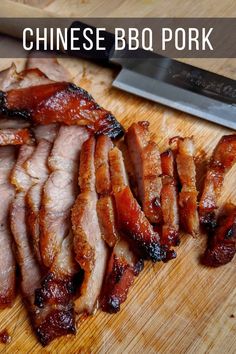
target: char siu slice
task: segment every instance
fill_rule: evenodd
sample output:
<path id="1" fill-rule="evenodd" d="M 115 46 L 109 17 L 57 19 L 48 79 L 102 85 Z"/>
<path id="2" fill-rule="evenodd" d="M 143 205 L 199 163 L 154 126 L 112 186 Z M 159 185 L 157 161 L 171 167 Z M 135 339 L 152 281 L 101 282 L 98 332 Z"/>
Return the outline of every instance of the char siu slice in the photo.
<path id="1" fill-rule="evenodd" d="M 26 145 L 22 145 L 19 150 L 19 152 L 17 160 L 12 170 L 11 175 L 11 181 L 12 185 L 14 185 L 17 191 L 18 192 L 22 192 L 26 193 L 34 182 L 34 179 L 29 176 L 26 172 L 24 166 L 27 161 L 31 156 L 36 148 L 34 146 Z"/>
<path id="2" fill-rule="evenodd" d="M 16 268 L 15 261 L 12 248 L 12 243 L 13 241 L 10 227 L 8 218 L 9 210 L 11 204 L 14 197 L 14 189 L 9 182 L 9 177 L 13 166 L 15 162 L 15 147 L 0 147 L 0 193 L 1 197 L 0 220 L 0 308 L 6 307 L 11 305 L 15 297 L 15 274 Z"/>
<path id="3" fill-rule="evenodd" d="M 63 240 L 60 252 L 56 256 L 50 269 L 40 282 L 35 290 L 34 304 L 37 308 L 37 313 L 42 314 L 48 314 L 42 321 L 38 320 L 37 334 L 41 343 L 45 345 L 54 339 L 54 338 L 68 334 L 75 334 L 76 332 L 74 308 L 73 300 L 75 296 L 78 280 L 79 271 L 77 263 L 75 265 L 73 250 L 73 237 L 70 229 L 68 234 Z"/>
<path id="4" fill-rule="evenodd" d="M 42 277 L 41 270 L 32 250 L 28 232 L 26 225 L 26 206 L 25 197 L 27 192 L 36 180 L 28 175 L 24 167 L 27 159 L 31 157 L 34 151 L 34 147 L 23 145 L 20 150 L 16 165 L 13 171 L 11 179 L 18 191 L 13 202 L 10 215 L 11 225 L 12 232 L 15 240 L 17 257 L 20 269 L 21 277 L 21 289 L 24 301 L 30 314 L 33 327 L 40 342 L 45 345 L 55 338 L 63 335 L 75 333 L 75 326 L 73 310 L 71 302 L 66 301 L 66 304 L 62 302 L 58 304 L 57 302 L 47 304 L 39 308 L 34 304 L 35 298 L 34 293 L 41 283 Z M 61 258 L 62 267 L 66 266 L 68 269 L 68 262 Z M 60 286 L 58 286 L 56 294 L 59 293 Z M 60 268 L 58 267 L 57 271 L 60 275 Z M 66 250 L 69 249 L 67 245 Z"/>
<path id="5" fill-rule="evenodd" d="M 149 222 L 145 215 L 142 211 L 138 203 L 135 199 L 129 187 L 125 187 L 125 188 L 115 194 L 116 208 L 117 212 L 119 229 L 123 232 L 125 236 L 129 238 L 133 243 L 144 259 L 148 259 L 154 262 L 163 260 L 166 256 L 166 252 L 160 247 L 160 241 L 159 234 L 153 230 L 152 226 Z"/>
<path id="6" fill-rule="evenodd" d="M 83 143 L 89 136 L 86 128 L 75 126 L 62 126 L 54 142 L 52 150 L 48 161 L 48 165 L 51 172 L 48 179 L 44 185 L 41 208 L 39 217 L 40 227 L 40 247 L 42 260 L 45 266 L 50 268 L 56 255 L 60 252 L 61 244 L 64 238 L 68 233 L 71 226 L 70 219 L 70 210 L 75 200 L 77 193 L 77 182 L 79 159 L 79 154 Z"/>
<path id="7" fill-rule="evenodd" d="M 35 292 L 35 305 L 44 310 L 48 307 L 58 308 L 61 320 L 65 317 L 65 323 L 66 327 L 64 333 L 75 333 L 74 299 L 78 285 L 78 280 L 79 268 L 74 259 L 72 228 L 70 217 L 70 210 L 75 200 L 77 192 L 77 183 L 79 163 L 79 156 L 82 144 L 89 136 L 85 128 L 76 126 L 72 127 L 62 126 L 54 143 L 52 151 L 48 160 L 48 165 L 52 171 L 44 187 L 42 203 L 40 214 L 40 233 L 42 225 L 51 238 L 45 239 L 49 246 L 49 250 L 52 249 L 54 253 L 46 274 L 40 286 Z M 41 248 L 41 256 L 45 258 L 45 253 L 47 250 L 42 248 L 43 244 L 41 238 L 46 236 L 42 232 L 40 236 Z M 53 246 L 57 246 L 56 253 Z M 58 327 L 59 332 L 61 327 Z"/>
<path id="8" fill-rule="evenodd" d="M 45 84 L 53 82 L 47 78 L 40 70 L 36 69 L 31 69 L 25 70 L 20 73 L 17 73 L 15 64 L 12 64 L 12 66 L 5 70 L 0 72 L 0 90 L 8 91 L 12 89 L 26 88 L 32 86 L 41 84 Z M 30 126 L 30 122 L 23 120 L 16 120 L 13 113 L 12 119 L 9 115 L 7 118 L 4 115 L 0 117 L 0 129 L 23 129 Z"/>
<path id="9" fill-rule="evenodd" d="M 77 198 L 72 210 L 72 220 L 74 239 L 74 247 L 76 260 L 84 272 L 84 279 L 80 291 L 80 295 L 75 302 L 75 310 L 78 316 L 85 316 L 91 314 L 95 310 L 100 293 L 105 273 L 107 258 L 107 248 L 102 238 L 96 209 L 97 201 L 97 194 L 95 190 L 95 168 L 94 164 L 95 142 L 95 138 L 91 136 L 83 145 L 81 152 L 81 159 L 79 175 L 79 183 L 81 192 Z"/>
<path id="10" fill-rule="evenodd" d="M 117 243 L 114 248 L 108 263 L 105 282 L 104 283 L 101 299 L 101 307 L 103 311 L 111 313 L 117 313 L 120 309 L 120 305 L 126 301 L 129 289 L 132 285 L 136 276 L 138 275 L 143 268 L 143 260 L 135 255 L 129 244 L 122 237 Z"/>
<path id="11" fill-rule="evenodd" d="M 129 184 L 127 174 L 126 172 L 123 158 L 122 153 L 117 147 L 114 147 L 109 153 L 109 159 L 111 178 L 112 190 L 113 194 L 114 194 L 120 191 Z"/>
<path id="12" fill-rule="evenodd" d="M 185 232 L 190 234 L 195 237 L 199 234 L 199 220 L 197 208 L 197 200 L 198 192 L 196 188 L 196 170 L 194 158 L 195 153 L 195 149 L 194 145 L 193 138 L 184 138 L 176 137 L 171 140 L 171 144 L 177 143 L 177 156 L 176 158 L 178 174 L 181 185 L 181 190 L 179 194 L 179 204 L 180 222 Z"/>
<path id="13" fill-rule="evenodd" d="M 169 247 L 172 246 L 177 246 L 179 243 L 179 221 L 178 200 L 177 181 L 175 161 L 174 153 L 170 148 L 168 150 L 162 153 L 161 156 L 162 179 L 161 202 L 162 211 L 163 217 L 163 221 L 161 237 L 161 243 Z"/>
<path id="14" fill-rule="evenodd" d="M 158 233 L 154 231 L 152 226 L 141 209 L 128 186 L 128 181 L 123 158 L 121 151 L 116 147 L 109 152 L 109 159 L 111 174 L 112 189 L 114 194 L 117 214 L 118 226 L 120 232 L 133 243 L 143 259 L 150 259 L 154 262 L 163 259 L 165 252 L 162 252 L 160 245 L 160 239 Z"/>
<path id="15" fill-rule="evenodd" d="M 41 124 L 60 123 L 68 125 L 79 125 L 88 126 L 95 134 L 104 134 L 109 136 L 115 138 L 123 134 L 123 128 L 111 113 L 99 106 L 92 97 L 83 89 L 67 82 L 56 82 L 54 83 L 45 84 L 34 86 L 10 90 L 6 92 L 0 90 L 0 112 L 5 115 L 18 117 L 31 121 L 36 124 Z"/>
<path id="16" fill-rule="evenodd" d="M 32 239 L 32 242 L 35 254 L 39 262 L 41 263 L 40 244 L 39 246 L 40 235 L 39 218 L 39 214 L 41 206 L 41 201 L 44 183 L 48 177 L 49 173 L 47 162 L 52 146 L 50 142 L 44 139 L 41 139 L 35 149 L 31 157 L 27 160 L 25 164 L 25 168 L 28 174 L 35 180 L 35 184 L 31 186 L 26 195 L 27 216 L 26 219 L 29 233 Z"/>
<path id="17" fill-rule="evenodd" d="M 150 139 L 150 134 L 148 129 L 149 123 L 144 121 L 143 122 L 133 123 L 128 130 L 125 137 L 132 163 L 135 171 L 138 188 L 138 193 L 144 213 L 149 221 L 154 224 L 159 224 L 162 220 L 162 212 L 160 202 L 160 197 L 162 184 L 161 177 L 161 165 L 159 149 L 156 143 Z"/>
<path id="18" fill-rule="evenodd" d="M 49 175 L 49 171 L 47 163 L 50 152 L 52 147 L 52 143 L 54 140 L 58 131 L 58 127 L 55 125 L 50 125 L 48 126 L 39 126 L 34 129 L 35 136 L 38 143 L 34 152 L 25 164 L 25 168 L 29 176 L 33 178 L 35 183 L 29 190 L 26 195 L 27 213 L 27 222 L 28 230 L 30 234 L 32 241 L 35 254 L 39 262 L 42 263 L 40 251 L 40 246 L 39 242 L 40 238 L 39 215 L 44 184 Z"/>
<path id="19" fill-rule="evenodd" d="M 117 229 L 117 222 L 116 217 L 115 206 L 113 196 L 109 195 L 105 196 L 101 196 L 97 202 L 97 211 L 100 227 L 102 234 L 102 236 L 105 241 L 109 247 L 114 247 L 117 242 L 119 239 L 119 233 Z"/>
<path id="20" fill-rule="evenodd" d="M 114 203 L 113 198 L 111 194 L 111 181 L 109 163 L 109 151 L 113 148 L 113 144 L 110 138 L 106 136 L 102 135 L 97 138 L 96 144 L 95 155 L 95 163 L 96 185 L 96 190 L 99 196 L 97 203 L 97 212 L 102 235 L 105 241 L 109 247 L 114 247 L 119 238 L 119 236 L 116 225 L 116 219 L 114 207 Z"/>
<path id="21" fill-rule="evenodd" d="M 232 260 L 236 252 L 236 206 L 228 202 L 224 207 L 217 221 L 217 226 L 214 234 L 210 233 L 209 235 L 208 246 L 202 260 L 205 265 L 213 267 L 217 267 L 226 264 Z"/>
<path id="22" fill-rule="evenodd" d="M 0 90 L 4 91 L 8 91 L 14 89 L 18 89 L 25 88 L 38 85 L 52 83 L 53 81 L 48 78 L 43 72 L 36 68 L 32 68 L 24 70 L 23 71 L 19 73 L 16 71 L 16 67 L 15 64 L 12 64 L 11 67 L 7 68 L 7 69 L 0 72 Z"/>
<path id="23" fill-rule="evenodd" d="M 8 91 L 12 89 L 26 88 L 32 86 L 43 84 L 47 84 L 53 82 L 42 72 L 37 68 L 32 68 L 28 60 L 27 65 L 28 69 L 21 72 L 17 74 L 15 63 L 5 70 L 0 72 L 0 90 Z M 17 120 L 13 118 L 1 116 L 0 119 L 0 129 L 23 129 L 29 126 L 31 123 L 24 120 Z M 54 76 L 54 75 L 61 80 L 64 80 L 65 74 L 60 78 L 59 75 L 60 71 L 64 71 L 59 69 L 59 63 L 54 68 L 50 68 L 50 74 Z M 45 134 L 48 135 L 46 129 L 44 129 Z M 38 58 L 37 65 L 40 61 Z M 51 127 L 48 131 L 51 132 Z M 38 126 L 36 130 L 39 130 Z M 23 138 L 26 138 L 25 134 Z M 44 135 L 43 138 L 47 138 Z M 26 140 L 24 143 L 28 143 Z M 42 66 L 45 68 L 45 65 Z"/>
<path id="24" fill-rule="evenodd" d="M 0 72 L 0 90 L 6 91 L 11 88 L 14 83 L 18 81 L 18 75 L 16 71 L 16 67 L 14 63 L 12 63 L 10 67 Z"/>
<path id="25" fill-rule="evenodd" d="M 108 245 L 113 247 L 113 249 L 108 262 L 105 280 L 103 286 L 100 302 L 103 311 L 111 313 L 118 312 L 120 309 L 120 305 L 126 300 L 129 289 L 133 283 L 135 278 L 143 268 L 143 261 L 141 257 L 136 254 L 125 239 L 125 237 L 118 229 L 116 210 L 116 208 L 113 194 L 109 196 L 104 196 L 101 200 L 100 211 L 103 207 L 104 209 L 103 215 L 98 214 L 102 220 L 101 222 L 107 233 L 106 238 Z M 128 181 L 121 151 L 117 148 L 114 148 L 109 151 L 108 155 L 110 167 L 110 178 L 112 193 L 122 190 L 128 183 Z"/>
<path id="26" fill-rule="evenodd" d="M 96 190 L 99 195 L 109 195 L 111 191 L 111 182 L 109 164 L 109 151 L 113 148 L 113 144 L 110 138 L 104 135 L 102 135 L 97 138 L 96 144 L 95 155 L 95 159 L 96 181 Z"/>
<path id="27" fill-rule="evenodd" d="M 216 219 L 215 212 L 218 207 L 218 200 L 220 196 L 225 176 L 235 163 L 236 161 L 236 134 L 232 134 L 234 135 L 223 136 L 218 143 L 214 150 L 208 166 L 208 169 L 205 178 L 203 192 L 200 199 L 199 208 L 200 222 L 208 228 L 213 229 L 216 224 Z"/>
<path id="28" fill-rule="evenodd" d="M 12 184 L 14 185 L 17 191 L 15 198 L 12 204 L 10 215 L 11 229 L 15 240 L 17 257 L 21 273 L 21 286 L 23 295 L 29 296 L 29 289 L 34 288 L 35 285 L 40 277 L 40 272 L 36 261 L 35 260 L 34 255 L 31 249 L 29 237 L 26 225 L 26 208 L 25 197 L 27 192 L 33 183 L 33 179 L 28 175 L 24 168 L 24 164 L 33 153 L 36 148 L 32 146 L 22 145 L 19 151 L 17 161 L 13 169 L 11 179 Z"/>

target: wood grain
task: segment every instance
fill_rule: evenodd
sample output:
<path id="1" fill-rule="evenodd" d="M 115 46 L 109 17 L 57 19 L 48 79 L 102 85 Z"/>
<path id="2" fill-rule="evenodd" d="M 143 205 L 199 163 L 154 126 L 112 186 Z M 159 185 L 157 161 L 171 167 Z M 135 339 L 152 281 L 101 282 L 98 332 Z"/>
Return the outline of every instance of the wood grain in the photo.
<path id="1" fill-rule="evenodd" d="M 38 343 L 32 332 L 27 314 L 19 295 L 13 308 L 0 311 L 0 329 L 8 328 L 13 341 L 7 345 L 0 345 L 0 353 L 132 353 L 198 353 L 236 353 L 236 258 L 229 264 L 218 269 L 209 269 L 199 264 L 199 258 L 205 247 L 206 238 L 203 234 L 197 240 L 183 234 L 178 252 L 178 258 L 167 264 L 146 264 L 144 272 L 139 276 L 129 294 L 128 301 L 123 305 L 120 314 L 110 315 L 99 312 L 81 324 L 76 337 L 71 336 L 57 340 L 44 349 Z M 76 83 L 89 91 L 101 105 L 112 111 L 127 128 L 133 121 L 148 120 L 151 124 L 151 130 L 161 150 L 167 146 L 168 138 L 177 135 L 189 136 L 194 135 L 198 153 L 202 154 L 204 150 L 208 157 L 221 135 L 232 133 L 227 129 L 191 116 L 125 93 L 111 87 L 111 83 L 115 75 L 113 71 L 82 60 L 68 58 L 60 60 L 72 73 Z M 140 1 L 139 16 L 142 9 L 148 9 L 145 14 L 150 13 L 151 6 L 161 10 L 164 16 L 174 14 L 173 3 L 176 7 L 175 16 L 194 16 L 199 9 L 199 16 L 202 3 L 190 1 L 183 3 L 177 0 L 170 2 L 159 2 L 149 1 Z M 41 6 L 53 11 L 81 11 L 86 15 L 97 8 L 101 10 L 105 2 L 71 1 L 45 1 L 37 2 Z M 208 15 L 233 15 L 233 1 L 222 2 L 204 1 L 205 8 L 209 10 Z M 223 194 L 220 203 L 230 200 L 236 204 L 236 165 L 226 178 Z M 128 9 L 128 2 L 133 10 L 135 6 L 135 1 L 117 1 L 118 13 L 122 14 L 121 10 Z M 0 60 L 0 70 L 8 65 L 12 60 Z M 24 60 L 17 60 L 18 67 L 22 67 Z M 108 1 L 108 12 L 112 11 L 111 1 Z M 214 66 L 219 68 L 214 60 Z"/>

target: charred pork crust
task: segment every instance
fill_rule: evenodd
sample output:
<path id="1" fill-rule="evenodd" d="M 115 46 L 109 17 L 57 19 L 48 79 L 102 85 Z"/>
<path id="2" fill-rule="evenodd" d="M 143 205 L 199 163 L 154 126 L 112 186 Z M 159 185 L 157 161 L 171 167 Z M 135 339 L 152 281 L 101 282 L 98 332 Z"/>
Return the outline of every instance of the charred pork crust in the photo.
<path id="1" fill-rule="evenodd" d="M 125 187 L 124 189 L 119 192 L 115 193 L 116 209 L 117 209 L 118 225 L 120 229 L 131 241 L 135 242 L 135 245 L 142 255 L 144 259 L 148 259 L 154 262 L 163 260 L 166 256 L 166 251 L 160 245 L 160 241 L 159 234 L 153 230 L 153 227 L 145 216 L 136 200 L 135 199 L 129 187 Z"/>
<path id="2" fill-rule="evenodd" d="M 42 282 L 41 287 L 35 290 L 35 305 L 40 308 L 43 308 L 47 304 L 68 304 L 71 300 L 76 291 L 75 281 L 72 280 L 71 277 L 60 279 L 53 273 L 49 273 Z"/>
<path id="3" fill-rule="evenodd" d="M 0 91 L 0 115 L 9 116 L 7 117 L 12 117 L 28 120 L 30 120 L 31 117 L 29 112 L 26 110 L 8 109 L 7 106 L 6 101 L 7 103 L 6 97 L 6 93 L 2 91 Z"/>
<path id="4" fill-rule="evenodd" d="M 224 207 L 222 212 L 219 217 L 217 222 L 217 226 L 214 233 L 209 234 L 208 246 L 202 258 L 202 263 L 208 266 L 213 267 L 217 267 L 229 263 L 233 258 L 236 252 L 236 206 L 232 204 L 226 204 Z"/>
<path id="5" fill-rule="evenodd" d="M 45 346 L 55 339 L 55 338 L 70 334 L 76 335 L 75 318 L 73 309 L 64 310 L 60 310 L 56 309 L 48 314 L 44 320 L 36 329 L 36 334 L 41 344 Z"/>
<path id="6" fill-rule="evenodd" d="M 208 166 L 207 172 L 205 177 L 204 186 L 199 205 L 199 214 L 201 223 L 208 231 L 212 231 L 216 226 L 216 215 L 215 213 L 218 208 L 218 200 L 220 196 L 226 173 L 232 168 L 236 161 L 236 133 L 231 135 L 227 135 L 222 137 L 218 143 L 214 150 Z"/>
<path id="7" fill-rule="evenodd" d="M 121 138 L 124 134 L 124 129 L 122 126 L 111 113 L 107 113 L 104 117 L 104 118 L 98 121 L 95 125 L 95 134 L 98 135 L 102 135 L 100 134 L 106 135 L 113 139 L 117 139 Z"/>
<path id="8" fill-rule="evenodd" d="M 144 266 L 143 260 L 139 259 L 135 265 L 133 266 L 123 258 L 118 257 L 113 253 L 109 261 L 107 272 L 107 275 L 105 280 L 105 284 L 102 295 L 100 304 L 103 311 L 110 313 L 116 313 L 120 311 L 120 306 L 127 298 L 128 293 L 129 289 L 133 283 L 135 277 L 140 273 Z"/>
<path id="9" fill-rule="evenodd" d="M 99 106 L 88 92 L 81 88 L 73 84 L 65 82 L 57 82 L 53 83 L 45 84 L 30 87 L 15 89 L 6 92 L 0 91 L 0 113 L 12 117 L 21 118 L 29 120 L 36 124 L 62 123 L 68 125 L 82 125 L 86 126 L 93 131 L 96 135 L 103 134 L 107 135 L 112 138 L 119 138 L 124 134 L 124 130 L 122 126 L 110 112 Z"/>

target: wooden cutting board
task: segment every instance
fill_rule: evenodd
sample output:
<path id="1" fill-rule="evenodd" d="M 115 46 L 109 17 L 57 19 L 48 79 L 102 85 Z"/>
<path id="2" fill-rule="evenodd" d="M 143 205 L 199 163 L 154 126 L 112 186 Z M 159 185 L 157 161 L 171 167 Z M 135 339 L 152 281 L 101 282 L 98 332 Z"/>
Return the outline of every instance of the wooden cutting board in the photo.
<path id="1" fill-rule="evenodd" d="M 236 274 L 235 270 L 236 258 L 229 264 L 217 269 L 210 269 L 200 265 L 199 258 L 205 249 L 206 237 L 202 234 L 198 239 L 194 239 L 184 233 L 181 237 L 181 244 L 177 251 L 178 255 L 177 259 L 166 264 L 146 264 L 145 269 L 136 280 L 134 285 L 129 293 L 128 299 L 118 314 L 110 315 L 99 312 L 85 321 L 79 326 L 77 335 L 66 337 L 56 340 L 44 349 L 38 343 L 31 329 L 28 316 L 19 295 L 13 307 L 0 312 L 0 330 L 7 328 L 12 338 L 12 343 L 0 346 L 1 353 L 139 353 L 227 353 L 236 353 Z M 232 131 L 188 115 L 125 93 L 111 87 L 111 82 L 115 75 L 114 71 L 81 60 L 68 58 L 60 61 L 72 72 L 75 83 L 89 91 L 101 105 L 112 111 L 121 123 L 127 128 L 133 121 L 146 120 L 150 121 L 150 129 L 161 150 L 166 149 L 169 138 L 176 135 L 187 136 L 194 135 L 198 155 L 208 157 L 222 135 L 232 133 Z M 226 178 L 220 205 L 228 199 L 236 204 L 236 165 Z M 6 67 L 11 60 L 0 60 L 0 70 Z M 200 182 L 204 164 L 198 163 L 198 175 Z M 18 67 L 23 66 L 23 60 L 17 60 Z"/>
<path id="2" fill-rule="evenodd" d="M 99 312 L 79 326 L 77 337 L 72 336 L 56 340 L 44 350 L 38 343 L 31 330 L 27 314 L 22 304 L 19 296 L 13 308 L 5 310 L 0 313 L 1 330 L 6 327 L 12 337 L 12 343 L 5 346 L 0 346 L 1 350 L 8 353 L 79 353 L 102 352 L 115 353 L 132 352 L 157 353 L 206 353 L 234 353 L 236 349 L 236 284 L 235 259 L 229 264 L 218 269 L 207 269 L 199 264 L 199 257 L 203 252 L 206 238 L 203 234 L 196 240 L 187 235 L 182 235 L 177 259 L 166 264 L 146 264 L 145 269 L 137 279 L 129 294 L 129 298 L 118 315 L 110 315 Z M 193 117 L 147 101 L 111 88 L 111 82 L 114 74 L 112 70 L 99 67 L 81 60 L 68 59 L 62 61 L 72 72 L 76 83 L 91 92 L 98 102 L 112 111 L 121 122 L 127 127 L 134 121 L 147 120 L 151 123 L 150 128 L 156 141 L 162 150 L 167 146 L 168 138 L 177 135 L 187 136 L 194 135 L 198 153 L 202 154 L 204 149 L 208 155 L 221 136 L 231 131 Z M 221 202 L 230 199 L 236 203 L 236 193 L 235 184 L 236 168 L 234 168 L 227 177 Z"/>

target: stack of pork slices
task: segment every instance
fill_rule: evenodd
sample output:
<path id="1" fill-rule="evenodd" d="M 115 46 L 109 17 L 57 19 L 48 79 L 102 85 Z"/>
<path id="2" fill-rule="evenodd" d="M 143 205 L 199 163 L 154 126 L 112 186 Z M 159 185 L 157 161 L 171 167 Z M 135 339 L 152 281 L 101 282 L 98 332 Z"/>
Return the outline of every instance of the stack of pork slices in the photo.
<path id="1" fill-rule="evenodd" d="M 209 244 L 202 260 L 205 265 L 218 266 L 231 261 L 236 251 L 236 206 L 228 203 L 217 216 L 218 203 L 225 175 L 236 161 L 236 134 L 222 137 L 215 149 L 209 162 L 203 189 L 199 203 L 196 185 L 195 151 L 193 138 L 174 137 L 170 141 L 169 150 L 160 153 L 157 144 L 151 140 L 148 122 L 135 123 L 130 126 L 121 142 L 116 141 L 123 133 L 123 129 L 111 113 L 99 106 L 87 92 L 69 83 L 68 72 L 53 59 L 31 59 L 23 72 L 17 73 L 14 65 L 0 74 L 0 168 L 0 185 L 2 200 L 0 215 L 0 305 L 4 308 L 14 302 L 16 282 L 20 281 L 21 293 L 30 315 L 32 325 L 40 342 L 45 346 L 58 336 L 77 333 L 75 323 L 93 313 L 99 306 L 104 312 L 115 313 L 126 299 L 130 287 L 143 268 L 145 261 L 169 261 L 177 256 L 173 247 L 180 245 L 180 229 L 195 237 L 199 234 L 200 224 L 209 234 Z M 20 271 L 20 280 L 16 278 L 16 266 Z"/>

